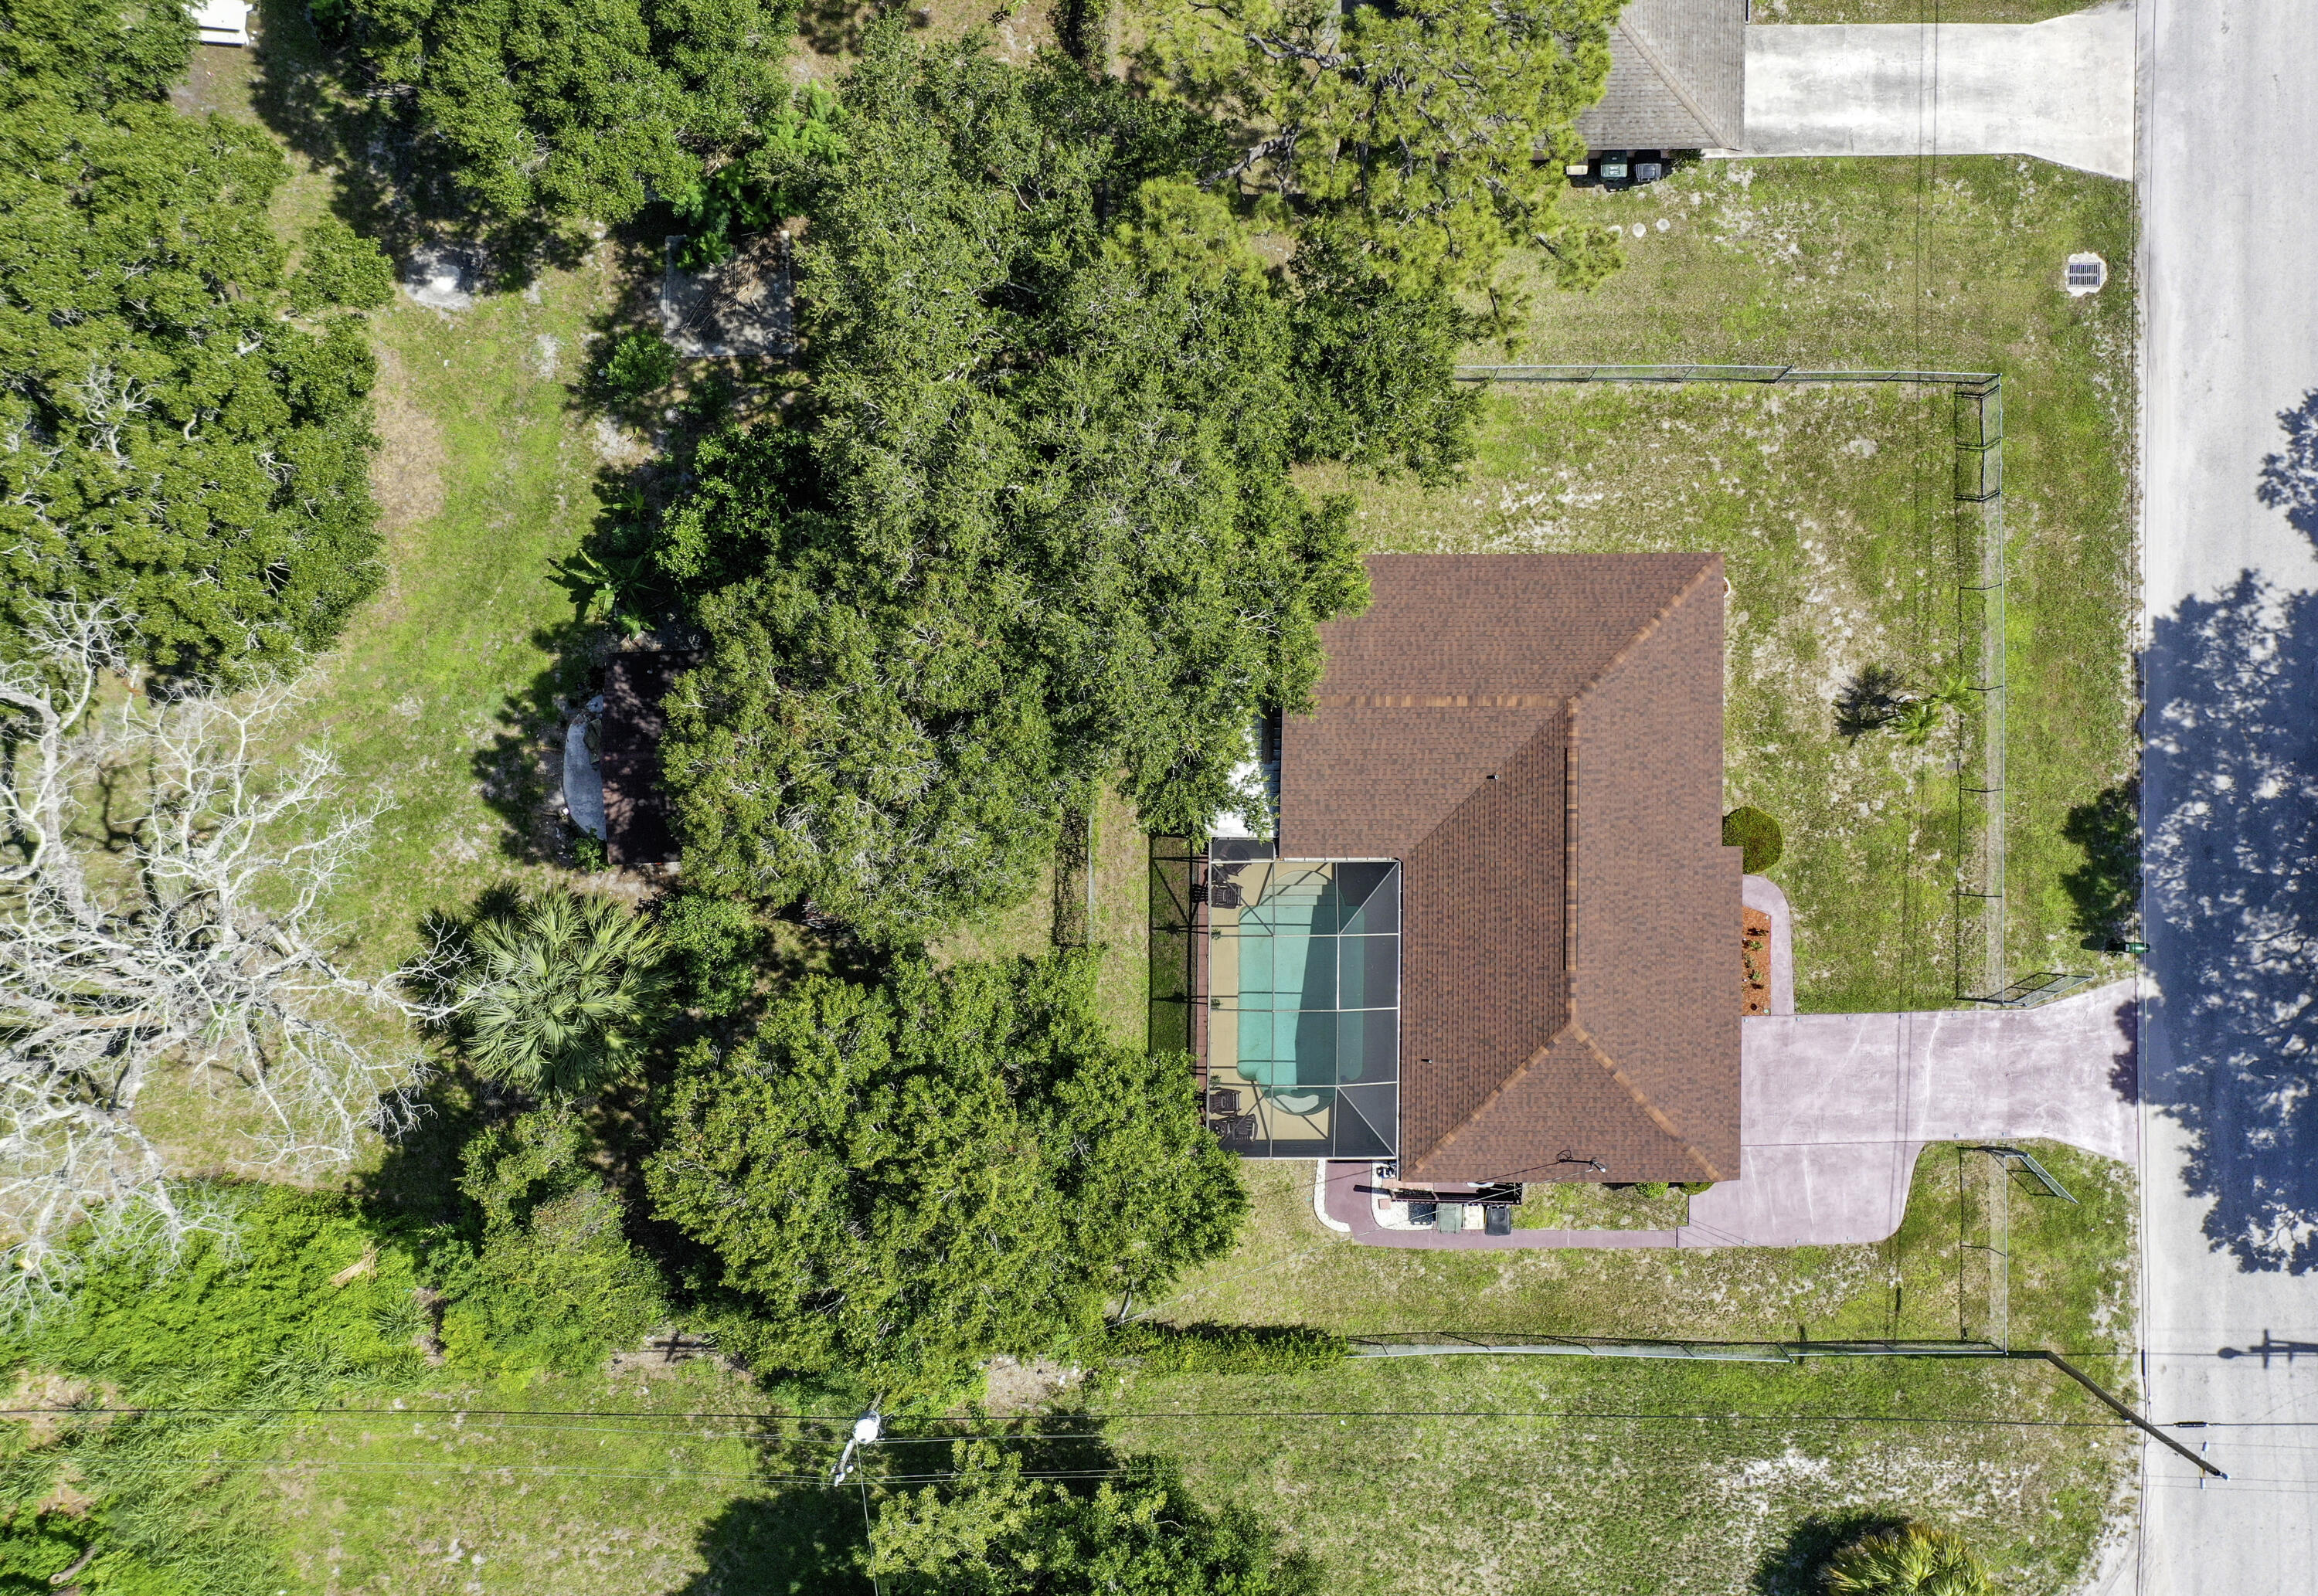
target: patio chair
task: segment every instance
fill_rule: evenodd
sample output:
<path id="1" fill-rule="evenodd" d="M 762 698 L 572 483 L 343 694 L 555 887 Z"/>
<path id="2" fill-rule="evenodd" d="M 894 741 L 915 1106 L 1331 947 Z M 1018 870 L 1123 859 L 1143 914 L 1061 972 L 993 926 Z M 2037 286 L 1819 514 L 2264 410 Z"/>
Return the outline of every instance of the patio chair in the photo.
<path id="1" fill-rule="evenodd" d="M 1253 1146 L 1257 1139 L 1259 1116 L 1251 1111 L 1215 1119 L 1210 1122 L 1210 1127 L 1226 1148 L 1236 1150 Z"/>

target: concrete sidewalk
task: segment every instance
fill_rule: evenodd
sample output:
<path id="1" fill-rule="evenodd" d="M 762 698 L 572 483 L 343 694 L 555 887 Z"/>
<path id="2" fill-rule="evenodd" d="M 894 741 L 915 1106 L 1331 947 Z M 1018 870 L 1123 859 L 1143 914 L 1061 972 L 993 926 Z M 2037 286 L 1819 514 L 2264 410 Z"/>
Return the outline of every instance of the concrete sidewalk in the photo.
<path id="1" fill-rule="evenodd" d="M 1319 1206 L 1323 1215 L 1367 1245 L 1444 1250 L 1776 1246 L 1875 1242 L 1899 1228 L 1918 1154 L 1931 1142 L 2052 1139 L 2126 1162 L 2136 1161 L 2137 1092 L 2134 984 L 2125 981 L 2031 1009 L 1752 1017 L 1742 1024 L 1741 1175 L 1691 1200 L 1691 1223 L 1676 1231 L 1516 1231 L 1506 1236 L 1387 1230 L 1377 1223 L 1370 1197 L 1354 1188 L 1372 1183 L 1367 1162 L 1326 1164 Z"/>
<path id="2" fill-rule="evenodd" d="M 2134 176 L 2134 13 L 2125 5 L 2109 5 L 2033 24 L 1750 25 L 1746 31 L 1746 139 L 1747 154 L 1793 156 L 2027 155 L 2121 179 Z"/>

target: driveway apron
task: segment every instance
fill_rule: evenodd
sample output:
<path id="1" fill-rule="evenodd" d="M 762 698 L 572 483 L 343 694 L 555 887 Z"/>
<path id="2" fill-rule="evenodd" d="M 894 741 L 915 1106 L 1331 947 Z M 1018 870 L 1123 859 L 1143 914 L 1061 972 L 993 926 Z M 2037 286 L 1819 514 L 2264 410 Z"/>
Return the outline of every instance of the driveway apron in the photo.
<path id="1" fill-rule="evenodd" d="M 2019 154 L 2117 177 L 2132 177 L 2134 147 L 2134 21 L 2130 8 L 2103 8 L 2031 24 L 1756 25 L 1746 29 L 1746 135 L 1747 154 L 1789 156 L 1878 156 Z"/>

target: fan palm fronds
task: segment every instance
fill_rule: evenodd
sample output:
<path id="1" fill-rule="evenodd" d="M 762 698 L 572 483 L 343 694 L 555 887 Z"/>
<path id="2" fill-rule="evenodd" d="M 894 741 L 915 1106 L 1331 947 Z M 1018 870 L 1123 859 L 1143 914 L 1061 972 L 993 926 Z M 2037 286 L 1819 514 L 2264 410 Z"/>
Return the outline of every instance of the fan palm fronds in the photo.
<path id="1" fill-rule="evenodd" d="M 472 933 L 471 960 L 458 985 L 466 1049 L 477 1072 L 552 1098 L 578 1098 L 599 1089 L 629 1067 L 660 1005 L 662 988 L 657 933 L 650 923 L 611 901 L 557 892 L 520 903 L 511 912 L 483 920 Z"/>
<path id="2" fill-rule="evenodd" d="M 1836 1551 L 1824 1569 L 1821 1581 L 1829 1596 L 1993 1596 L 1987 1574 L 1967 1544 L 1954 1532 L 1916 1522 L 1865 1535 Z"/>

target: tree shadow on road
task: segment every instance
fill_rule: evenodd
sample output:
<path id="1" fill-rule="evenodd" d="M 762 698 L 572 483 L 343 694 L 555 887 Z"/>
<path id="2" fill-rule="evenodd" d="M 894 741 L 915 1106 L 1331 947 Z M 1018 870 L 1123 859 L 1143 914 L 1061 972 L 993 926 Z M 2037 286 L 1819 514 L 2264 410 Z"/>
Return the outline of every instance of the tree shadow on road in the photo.
<path id="1" fill-rule="evenodd" d="M 2266 457 L 2256 495 L 2260 503 L 2283 512 L 2289 524 L 2318 542 L 2318 390 L 2311 390 L 2297 408 L 2278 413 L 2278 420 L 2287 440 L 2285 448 Z"/>
<path id="2" fill-rule="evenodd" d="M 2301 1272 L 2318 1264 L 2318 593 L 2285 592 L 2249 571 L 2216 599 L 2189 598 L 2155 624 L 2145 663 L 2150 700 L 2143 710 L 2146 915 L 2163 928 L 2152 962 L 2163 995 L 2151 1013 L 2158 1046 L 2143 1059 L 2145 1099 L 2190 1132 L 2188 1190 L 2215 1200 L 2204 1228 L 2212 1246 L 2234 1255 L 2242 1269 Z M 2287 420 L 2291 448 L 2309 470 L 2273 456 L 2261 495 L 2304 525 L 2289 492 L 2306 492 L 2307 527 L 2318 528 L 2318 395 Z"/>

